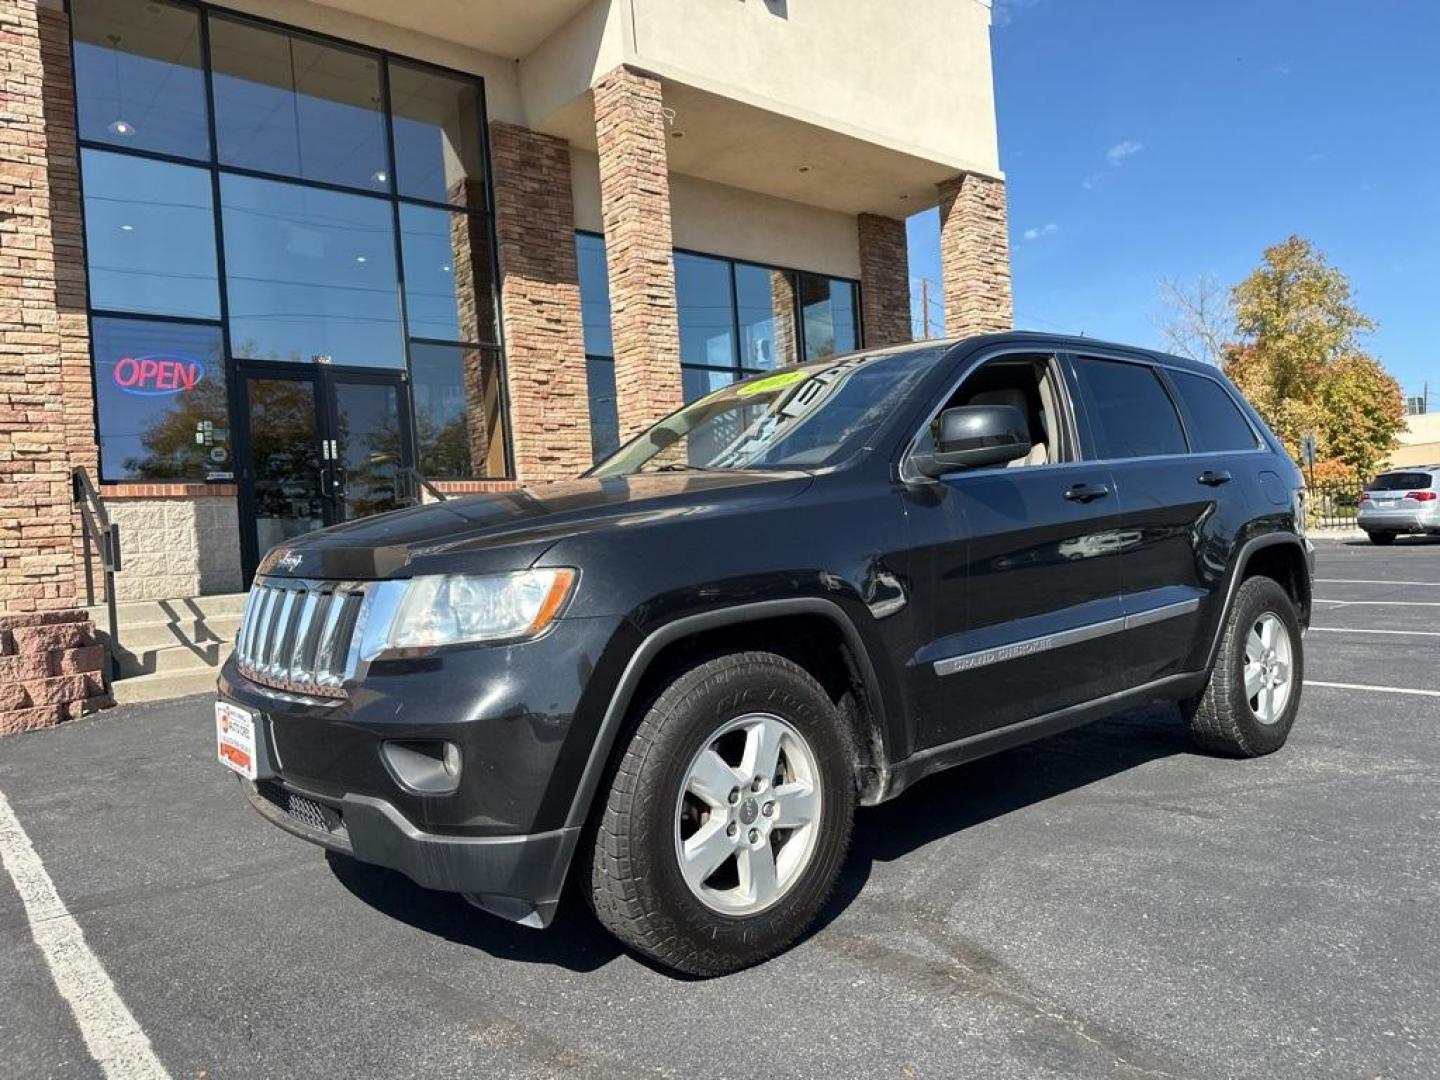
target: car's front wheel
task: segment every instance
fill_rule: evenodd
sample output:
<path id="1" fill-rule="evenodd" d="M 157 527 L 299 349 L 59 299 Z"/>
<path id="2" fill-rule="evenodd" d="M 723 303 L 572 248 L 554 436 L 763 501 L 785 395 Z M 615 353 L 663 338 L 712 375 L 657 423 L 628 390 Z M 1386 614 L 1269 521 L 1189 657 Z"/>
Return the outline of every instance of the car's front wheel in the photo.
<path id="1" fill-rule="evenodd" d="M 592 842 L 590 897 L 599 920 L 624 943 L 661 964 L 692 975 L 718 976 L 757 963 L 785 949 L 811 924 L 832 889 L 848 847 L 855 801 L 852 756 L 841 716 L 819 683 L 801 667 L 775 654 L 754 652 L 721 656 L 690 668 L 667 685 L 643 716 L 619 762 Z"/>

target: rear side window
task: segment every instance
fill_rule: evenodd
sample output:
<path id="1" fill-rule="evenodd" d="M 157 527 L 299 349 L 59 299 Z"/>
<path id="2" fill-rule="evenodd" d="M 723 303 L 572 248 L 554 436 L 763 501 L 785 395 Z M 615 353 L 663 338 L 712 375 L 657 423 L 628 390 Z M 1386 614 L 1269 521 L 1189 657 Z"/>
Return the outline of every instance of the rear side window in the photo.
<path id="1" fill-rule="evenodd" d="M 1258 444 L 1252 428 L 1230 396 L 1220 384 L 1207 377 L 1170 370 L 1169 375 L 1187 415 L 1193 448 L 1197 452 L 1211 452 L 1253 450 Z"/>
<path id="2" fill-rule="evenodd" d="M 1371 491 L 1426 490 L 1432 488 L 1432 474 L 1420 472 L 1395 472 L 1380 475 L 1368 486 Z"/>
<path id="3" fill-rule="evenodd" d="M 1076 364 L 1098 455 L 1103 459 L 1185 454 L 1187 446 L 1179 416 L 1167 392 L 1154 371 L 1145 365 L 1081 357 Z"/>

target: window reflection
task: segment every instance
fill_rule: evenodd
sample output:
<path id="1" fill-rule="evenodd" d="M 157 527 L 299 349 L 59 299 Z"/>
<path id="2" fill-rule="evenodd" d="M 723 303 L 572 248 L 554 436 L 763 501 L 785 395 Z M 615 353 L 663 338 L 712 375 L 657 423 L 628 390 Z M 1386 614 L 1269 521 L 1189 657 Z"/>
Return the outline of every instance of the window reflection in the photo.
<path id="1" fill-rule="evenodd" d="M 768 370 L 796 361 L 795 293 L 794 276 L 789 272 L 746 264 L 736 264 L 735 271 L 740 336 L 741 364 L 746 370 Z"/>
<path id="2" fill-rule="evenodd" d="M 400 210 L 408 323 L 411 336 L 461 342 L 493 342 L 497 340 L 488 231 L 484 219 L 467 213 L 402 203 Z"/>
<path id="3" fill-rule="evenodd" d="M 378 58 L 371 54 L 345 49 L 228 18 L 211 17 L 210 32 L 217 139 L 220 161 L 252 169 L 379 191 L 389 190 L 388 161 Z"/>
<path id="4" fill-rule="evenodd" d="M 219 294 L 210 175 L 208 171 L 126 155 L 87 150 L 82 152 L 86 246 L 91 304 L 94 308 L 207 318 L 219 318 Z"/>
<path id="5" fill-rule="evenodd" d="M 405 63 L 391 61 L 389 71 L 398 189 L 403 196 L 479 209 L 486 205 L 480 138 L 483 127 L 483 107 L 479 85 L 472 81 L 459 79 Z"/>
<path id="6" fill-rule="evenodd" d="M 74 42 L 74 73 L 79 137 L 98 142 L 201 159 L 209 157 L 209 141 L 197 11 L 160 0 L 70 0 Z"/>
<path id="7" fill-rule="evenodd" d="M 505 447 L 507 438 L 503 411 L 499 356 L 494 351 L 465 346 L 411 343 L 412 396 L 414 401 L 416 437 L 419 450 L 419 472 L 428 478 L 502 477 L 506 475 Z"/>
<path id="8" fill-rule="evenodd" d="M 109 482 L 138 481 L 202 481 L 217 474 L 228 481 L 232 469 L 222 342 L 219 327 L 133 319 L 100 317 L 93 320 L 92 335 L 96 397 L 100 434 L 101 480 Z"/>
<path id="9" fill-rule="evenodd" d="M 681 357 L 682 363 L 722 366 L 733 365 L 735 361 L 733 332 L 734 314 L 730 277 L 730 264 L 724 260 L 677 252 L 674 257 Z"/>
<path id="10" fill-rule="evenodd" d="M 608 288 L 608 274 L 604 241 L 600 236 L 582 233 L 577 235 L 577 257 L 584 337 L 586 355 L 613 356 L 613 345 Z"/>
<path id="11" fill-rule="evenodd" d="M 688 403 L 716 390 L 724 388 L 736 380 L 736 373 L 732 370 L 722 370 L 692 367 L 682 367 L 682 389 L 684 401 Z"/>
<path id="12" fill-rule="evenodd" d="M 232 348 L 237 356 L 248 358 L 330 362 L 339 365 L 401 367 L 404 360 L 390 203 L 378 199 L 229 174 L 222 176 L 221 196 Z"/>
<path id="13" fill-rule="evenodd" d="M 620 442 L 614 364 L 613 360 L 605 357 L 587 357 L 587 386 L 593 460 L 598 462 L 619 448 Z"/>
<path id="14" fill-rule="evenodd" d="M 805 358 L 811 360 L 852 351 L 858 347 L 855 288 L 852 282 L 809 274 L 800 274 L 799 281 L 804 326 Z"/>

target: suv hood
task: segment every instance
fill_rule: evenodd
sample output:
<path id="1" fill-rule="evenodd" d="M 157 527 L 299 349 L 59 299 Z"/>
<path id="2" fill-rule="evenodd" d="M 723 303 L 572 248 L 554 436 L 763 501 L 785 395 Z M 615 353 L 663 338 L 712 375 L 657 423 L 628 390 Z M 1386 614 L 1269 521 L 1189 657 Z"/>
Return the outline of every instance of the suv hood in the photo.
<path id="1" fill-rule="evenodd" d="M 603 479 L 583 478 L 501 493 L 462 497 L 356 520 L 315 532 L 277 546 L 261 562 L 258 575 L 360 580 L 451 572 L 497 572 L 527 568 L 557 541 L 584 532 L 645 524 L 682 514 L 688 516 L 751 510 L 761 503 L 791 499 L 811 484 L 811 476 L 800 471 L 714 471 L 644 473 Z"/>

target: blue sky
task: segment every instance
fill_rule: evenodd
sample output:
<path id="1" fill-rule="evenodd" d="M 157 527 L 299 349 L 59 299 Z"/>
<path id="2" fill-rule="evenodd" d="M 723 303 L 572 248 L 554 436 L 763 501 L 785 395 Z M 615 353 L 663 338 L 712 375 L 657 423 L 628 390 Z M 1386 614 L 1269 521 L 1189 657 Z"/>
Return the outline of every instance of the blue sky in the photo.
<path id="1" fill-rule="evenodd" d="M 1440 0 L 995 0 L 993 47 L 1002 167 L 1007 174 L 1017 325 L 1158 346 L 1159 279 L 1215 275 L 1228 287 L 1256 267 L 1263 248 L 1295 232 L 1310 238 L 1350 277 L 1360 308 L 1381 324 L 1366 345 L 1413 394 L 1429 379 L 1433 408 L 1440 404 Z M 912 273 L 938 280 L 938 217 L 933 210 L 910 221 Z"/>

